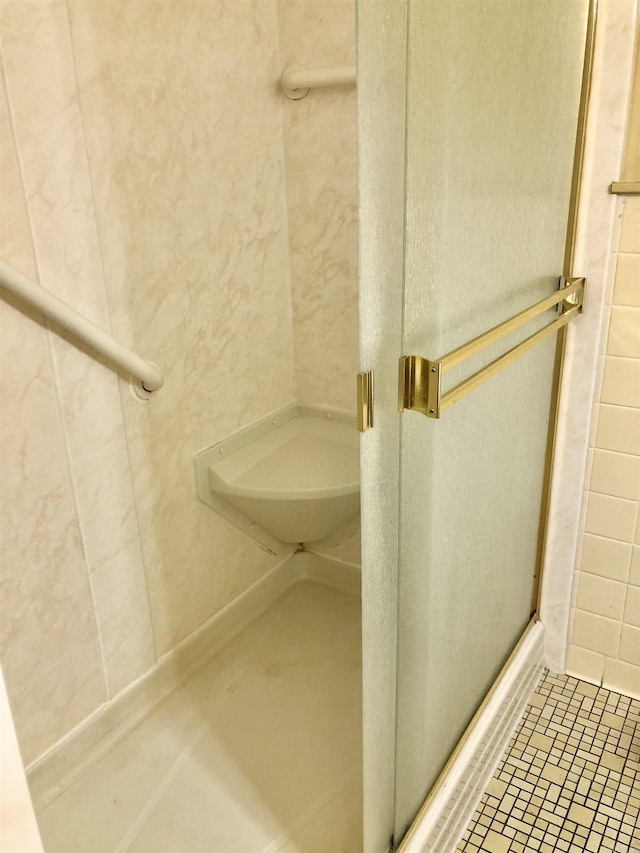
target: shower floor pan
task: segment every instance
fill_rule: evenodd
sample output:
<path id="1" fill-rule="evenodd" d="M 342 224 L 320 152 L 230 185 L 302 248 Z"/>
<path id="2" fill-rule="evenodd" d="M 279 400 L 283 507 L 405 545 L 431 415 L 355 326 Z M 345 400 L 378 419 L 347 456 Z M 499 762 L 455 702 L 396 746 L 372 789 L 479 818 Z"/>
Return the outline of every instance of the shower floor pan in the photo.
<path id="1" fill-rule="evenodd" d="M 294 584 L 224 648 L 199 672 L 37 815 L 46 853 L 124 853 L 130 851 L 157 853 L 353 853 L 361 850 L 362 805 L 360 601 L 358 596 L 305 579 Z"/>

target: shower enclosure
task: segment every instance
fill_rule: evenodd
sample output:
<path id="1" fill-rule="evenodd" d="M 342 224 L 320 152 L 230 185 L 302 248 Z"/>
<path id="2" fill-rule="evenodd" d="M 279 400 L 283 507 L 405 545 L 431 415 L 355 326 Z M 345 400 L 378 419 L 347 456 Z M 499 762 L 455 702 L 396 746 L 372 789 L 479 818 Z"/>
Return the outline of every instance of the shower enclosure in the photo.
<path id="1" fill-rule="evenodd" d="M 110 850 L 196 849 L 211 851 L 308 850 L 317 831 L 318 849 L 357 853 L 360 834 L 360 770 L 364 771 L 364 853 L 397 849 L 506 662 L 536 616 L 564 330 L 581 313 L 584 282 L 572 264 L 582 127 L 595 2 L 584 0 L 357 0 L 358 206 L 356 202 L 353 76 L 352 0 L 133 2 L 3 3 L 2 170 L 12 213 L 0 241 L 10 263 L 163 366 L 165 386 L 144 405 L 105 365 L 28 319 L 12 316 L 7 349 L 15 366 L 8 417 L 10 593 L 2 660 L 39 818 L 68 853 L 72 821 Z M 361 450 L 364 763 L 360 761 L 358 537 L 313 551 L 288 532 L 267 544 L 196 501 L 192 456 L 205 448 L 223 456 L 220 442 L 291 405 L 352 410 L 358 268 L 362 423 Z M 333 90 L 302 101 L 299 61 L 331 80 Z M 333 448 L 339 470 L 352 517 L 358 485 Z M 133 778 L 119 824 L 112 812 L 125 788 L 118 773 Z M 305 603 L 295 583 L 315 579 L 320 585 Z M 32 536 L 30 524 L 44 505 L 50 512 Z"/>
<path id="2" fill-rule="evenodd" d="M 377 851 L 400 842 L 509 655 L 536 612 L 562 343 L 555 332 L 579 312 L 584 284 L 572 262 L 581 141 L 583 74 L 593 16 L 587 0 L 439 2 L 435 0 L 358 0 L 358 98 L 360 210 L 360 371 L 374 373 L 374 427 L 362 436 L 365 804 L 365 851 Z M 478 337 L 544 300 L 540 308 L 479 341 Z M 398 361 L 400 357 L 400 410 L 398 415 Z"/>

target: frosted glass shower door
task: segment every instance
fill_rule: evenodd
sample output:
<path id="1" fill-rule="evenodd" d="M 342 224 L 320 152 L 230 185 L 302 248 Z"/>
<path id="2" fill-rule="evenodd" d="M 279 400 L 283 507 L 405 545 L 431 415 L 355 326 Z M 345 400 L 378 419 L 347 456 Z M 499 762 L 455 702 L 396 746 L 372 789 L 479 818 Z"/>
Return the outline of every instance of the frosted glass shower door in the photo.
<path id="1" fill-rule="evenodd" d="M 404 253 L 402 354 L 437 359 L 555 292 L 565 268 L 565 249 L 589 4 L 584 0 L 409 0 L 406 7 L 406 102 L 404 155 Z M 410 410 L 400 416 L 400 485 L 394 841 L 400 840 L 530 618 L 554 385 L 556 335 L 540 343 L 433 420 Z M 445 391 L 554 318 L 553 310 L 444 376 Z"/>

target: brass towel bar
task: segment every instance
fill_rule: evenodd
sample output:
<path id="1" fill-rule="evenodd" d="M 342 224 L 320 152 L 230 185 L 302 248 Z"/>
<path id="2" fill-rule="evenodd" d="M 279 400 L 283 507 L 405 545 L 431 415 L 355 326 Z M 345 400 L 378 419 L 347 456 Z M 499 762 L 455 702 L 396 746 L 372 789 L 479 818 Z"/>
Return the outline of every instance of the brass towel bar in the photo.
<path id="1" fill-rule="evenodd" d="M 567 324 L 572 318 L 581 313 L 586 282 L 582 277 L 561 279 L 561 287 L 557 292 L 465 344 L 436 360 L 430 360 L 414 355 L 401 357 L 399 364 L 399 411 L 410 410 L 417 411 L 431 418 L 439 418 L 442 413 L 492 376 L 540 342 Z M 442 393 L 442 376 L 445 372 L 467 360 L 518 328 L 556 305 L 560 306 L 560 316 L 553 322 L 542 328 L 448 391 Z"/>
<path id="2" fill-rule="evenodd" d="M 624 181 L 622 182 L 613 182 L 610 186 L 610 191 L 612 194 L 631 195 L 636 195 L 640 194 L 640 181 Z"/>

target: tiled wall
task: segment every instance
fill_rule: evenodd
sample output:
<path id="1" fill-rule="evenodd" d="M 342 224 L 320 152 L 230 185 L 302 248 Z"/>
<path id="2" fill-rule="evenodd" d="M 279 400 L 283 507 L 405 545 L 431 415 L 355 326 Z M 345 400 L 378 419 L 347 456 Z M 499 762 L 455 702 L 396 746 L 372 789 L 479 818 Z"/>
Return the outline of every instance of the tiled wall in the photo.
<path id="1" fill-rule="evenodd" d="M 1 343 L 2 582 L 0 654 L 25 762 L 32 761 L 107 699 L 111 699 L 279 561 L 196 500 L 192 463 L 194 453 L 296 398 L 283 114 L 283 99 L 277 84 L 282 68 L 277 0 L 209 0 L 205 3 L 145 0 L 0 0 L 2 52 L 0 170 L 1 193 L 0 256 L 163 368 L 166 386 L 146 404 L 133 395 L 129 383 L 44 327 L 41 320 L 0 301 Z M 332 263 L 344 266 L 335 250 Z"/>
<path id="2" fill-rule="evenodd" d="M 612 266 L 612 294 L 607 337 L 604 343 L 602 382 L 595 406 L 581 548 L 574 588 L 574 611 L 567 665 L 569 673 L 640 698 L 640 252 L 640 198 L 629 197 L 620 202 L 620 226 Z"/>

